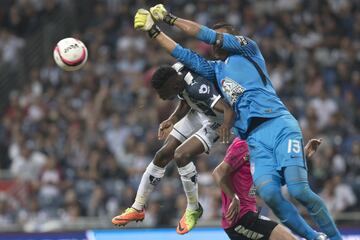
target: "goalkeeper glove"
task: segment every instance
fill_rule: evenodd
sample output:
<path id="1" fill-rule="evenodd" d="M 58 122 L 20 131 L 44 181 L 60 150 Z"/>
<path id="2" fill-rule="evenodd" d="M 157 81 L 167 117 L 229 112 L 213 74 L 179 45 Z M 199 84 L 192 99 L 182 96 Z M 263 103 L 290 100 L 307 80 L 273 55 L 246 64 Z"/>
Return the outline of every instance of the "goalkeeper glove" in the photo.
<path id="1" fill-rule="evenodd" d="M 138 10 L 135 15 L 134 20 L 134 28 L 137 29 L 144 31 L 147 31 L 149 35 L 151 38 L 155 38 L 160 34 L 160 30 L 156 24 L 155 24 L 149 11 L 148 11 L 144 9 L 138 9 Z"/>
<path id="2" fill-rule="evenodd" d="M 162 20 L 166 23 L 170 25 L 174 25 L 175 21 L 176 21 L 177 17 L 168 12 L 165 8 L 163 4 L 158 4 L 153 7 L 150 8 L 151 15 L 152 15 L 157 21 Z"/>

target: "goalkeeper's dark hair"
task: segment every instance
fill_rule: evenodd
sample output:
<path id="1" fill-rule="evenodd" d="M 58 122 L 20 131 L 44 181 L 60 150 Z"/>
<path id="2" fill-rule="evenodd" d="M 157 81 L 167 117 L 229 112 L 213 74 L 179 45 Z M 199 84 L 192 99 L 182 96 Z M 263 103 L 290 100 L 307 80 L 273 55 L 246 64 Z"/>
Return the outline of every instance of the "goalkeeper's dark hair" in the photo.
<path id="1" fill-rule="evenodd" d="M 229 33 L 234 35 L 238 35 L 239 33 L 235 28 L 234 26 L 226 22 L 219 22 L 215 23 L 212 27 L 214 30 L 222 28 L 226 29 L 228 32 Z"/>
<path id="2" fill-rule="evenodd" d="M 166 65 L 162 65 L 156 70 L 152 77 L 151 82 L 152 87 L 156 89 L 160 89 L 168 79 L 169 79 L 177 74 L 176 70 L 171 67 L 172 66 Z"/>

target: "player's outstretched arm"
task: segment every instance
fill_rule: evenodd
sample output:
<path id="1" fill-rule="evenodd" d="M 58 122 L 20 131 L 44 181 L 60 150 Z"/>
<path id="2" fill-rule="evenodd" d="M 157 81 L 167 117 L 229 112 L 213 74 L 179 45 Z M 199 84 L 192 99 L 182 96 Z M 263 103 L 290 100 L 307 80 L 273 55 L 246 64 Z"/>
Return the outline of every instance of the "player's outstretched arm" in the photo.
<path id="1" fill-rule="evenodd" d="M 229 197 L 232 201 L 227 212 L 225 217 L 229 222 L 233 222 L 233 220 L 235 220 L 240 208 L 240 201 L 234 190 L 233 184 L 231 182 L 229 177 L 234 170 L 229 164 L 223 161 L 214 169 L 213 174 L 213 176 L 216 182 L 224 193 Z"/>
<path id="2" fill-rule="evenodd" d="M 174 124 L 178 122 L 180 120 L 189 112 L 191 108 L 185 100 L 180 100 L 176 108 L 173 113 L 172 113 L 168 119 L 169 120 Z"/>
<path id="3" fill-rule="evenodd" d="M 136 14 L 134 18 L 134 28 L 140 30 L 148 32 L 149 36 L 156 41 L 168 52 L 175 58 L 181 62 L 190 69 L 205 77 L 206 79 L 211 81 L 216 79 L 215 75 L 214 64 L 202 57 L 196 53 L 188 49 L 182 47 L 178 44 L 172 39 L 160 30 L 160 29 L 154 22 L 151 16 L 150 12 L 144 9 L 139 9 Z"/>
<path id="4" fill-rule="evenodd" d="M 169 118 L 163 121 L 160 125 L 158 131 L 158 139 L 160 140 L 165 140 L 173 128 L 174 125 L 180 120 L 189 112 L 191 108 L 190 107 L 185 100 L 181 100 L 178 104 L 176 108 Z"/>
<path id="5" fill-rule="evenodd" d="M 214 30 L 190 20 L 183 19 L 175 16 L 168 12 L 162 4 L 158 4 L 153 7 L 149 9 L 152 15 L 157 21 L 161 20 L 170 25 L 174 25 L 187 34 L 207 43 L 213 45 L 215 45 L 222 48 L 230 53 L 236 54 L 240 54 L 246 56 L 254 56 L 259 52 L 257 44 L 252 40 L 248 38 L 241 36 L 236 36 L 232 34 L 228 33 L 218 33 Z"/>
<path id="6" fill-rule="evenodd" d="M 230 106 L 223 100 L 225 99 L 219 99 L 219 101 L 217 101 L 213 108 L 217 111 L 219 112 L 223 112 L 224 116 L 224 120 L 222 125 L 218 128 L 218 130 L 220 137 L 220 141 L 223 143 L 229 143 L 230 135 L 230 131 L 233 125 L 235 118 L 236 115 Z"/>

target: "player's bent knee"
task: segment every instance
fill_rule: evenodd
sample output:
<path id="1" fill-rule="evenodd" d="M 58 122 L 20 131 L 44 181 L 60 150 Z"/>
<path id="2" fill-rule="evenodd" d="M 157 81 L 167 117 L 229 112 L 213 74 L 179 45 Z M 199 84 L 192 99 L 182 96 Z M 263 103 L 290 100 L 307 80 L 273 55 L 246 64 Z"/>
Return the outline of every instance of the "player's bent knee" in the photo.
<path id="1" fill-rule="evenodd" d="M 290 196 L 301 202 L 306 202 L 307 200 L 311 200 L 314 194 L 307 183 L 297 183 L 299 184 L 294 184 L 288 185 L 288 189 Z"/>
<path id="2" fill-rule="evenodd" d="M 173 150 L 166 148 L 160 148 L 156 153 L 153 161 L 155 165 L 161 167 L 165 167 L 173 158 L 173 154 L 174 156 Z"/>
<path id="3" fill-rule="evenodd" d="M 271 235 L 270 234 L 269 240 L 295 240 L 297 239 L 288 229 L 283 226 L 279 224 L 272 230 Z"/>
<path id="4" fill-rule="evenodd" d="M 185 151 L 182 151 L 177 149 L 174 154 L 174 159 L 177 165 L 180 166 L 184 166 L 188 164 L 189 163 L 189 159 L 191 156 L 191 154 Z"/>

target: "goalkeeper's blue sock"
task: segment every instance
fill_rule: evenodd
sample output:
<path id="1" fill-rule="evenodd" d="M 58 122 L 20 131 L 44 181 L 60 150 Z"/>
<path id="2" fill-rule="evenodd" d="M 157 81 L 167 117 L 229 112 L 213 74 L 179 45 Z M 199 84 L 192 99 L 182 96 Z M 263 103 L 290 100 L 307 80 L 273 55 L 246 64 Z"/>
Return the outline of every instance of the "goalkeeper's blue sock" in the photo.
<path id="1" fill-rule="evenodd" d="M 290 195 L 302 204 L 307 210 L 313 219 L 319 226 L 322 232 L 323 232 L 332 240 L 337 240 L 342 239 L 340 233 L 337 228 L 330 214 L 321 198 L 311 190 L 307 181 L 307 174 L 306 169 L 301 167 L 296 166 L 292 166 L 285 169 L 285 177 L 290 181 L 287 181 L 288 188 Z M 292 178 L 295 181 L 291 181 Z M 299 178 L 301 180 L 299 183 Z"/>
<path id="2" fill-rule="evenodd" d="M 285 225 L 292 231 L 300 236 L 310 240 L 317 238 L 318 233 L 312 229 L 300 215 L 296 208 L 287 200 L 282 196 L 280 182 L 273 178 L 273 176 L 263 176 L 261 181 L 257 181 L 259 188 L 257 190 L 260 196 L 267 204 L 271 208 L 274 213 L 281 221 Z"/>

